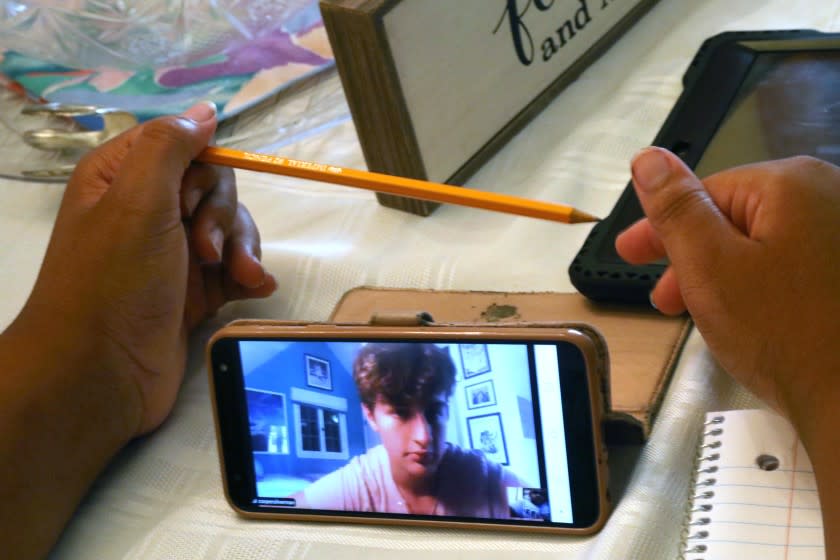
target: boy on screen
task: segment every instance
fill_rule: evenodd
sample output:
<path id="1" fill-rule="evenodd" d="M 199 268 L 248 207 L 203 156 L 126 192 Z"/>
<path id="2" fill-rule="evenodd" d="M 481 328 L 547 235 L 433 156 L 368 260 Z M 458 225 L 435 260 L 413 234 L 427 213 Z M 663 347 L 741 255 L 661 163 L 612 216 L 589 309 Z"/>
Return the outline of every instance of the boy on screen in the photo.
<path id="1" fill-rule="evenodd" d="M 363 346 L 355 358 L 353 376 L 361 399 L 364 418 L 381 439 L 381 444 L 354 458 L 345 466 L 321 478 L 293 496 L 298 507 L 319 509 L 497 518 L 508 518 L 510 514 L 506 488 L 527 486 L 516 475 L 502 466 L 488 460 L 481 452 L 463 449 L 446 441 L 449 402 L 455 382 L 455 368 L 448 352 L 433 344 L 377 343 Z"/>

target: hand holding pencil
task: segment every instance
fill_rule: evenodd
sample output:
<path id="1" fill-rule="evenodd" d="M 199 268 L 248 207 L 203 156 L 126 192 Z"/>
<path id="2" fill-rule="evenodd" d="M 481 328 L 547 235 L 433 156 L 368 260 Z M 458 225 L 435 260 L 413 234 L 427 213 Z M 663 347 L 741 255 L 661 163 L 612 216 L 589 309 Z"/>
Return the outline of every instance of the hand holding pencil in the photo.
<path id="1" fill-rule="evenodd" d="M 206 163 L 338 184 L 406 197 L 460 205 L 567 223 L 596 222 L 598 218 L 572 207 L 503 194 L 472 190 L 461 187 L 317 163 L 211 146 L 206 148 L 196 159 Z"/>

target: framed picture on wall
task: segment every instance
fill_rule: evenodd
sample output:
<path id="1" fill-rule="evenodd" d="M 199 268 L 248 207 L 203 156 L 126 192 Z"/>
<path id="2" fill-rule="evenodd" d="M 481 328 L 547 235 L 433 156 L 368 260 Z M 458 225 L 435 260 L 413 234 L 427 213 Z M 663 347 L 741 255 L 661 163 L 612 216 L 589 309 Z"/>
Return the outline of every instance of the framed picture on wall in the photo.
<path id="1" fill-rule="evenodd" d="M 498 412 L 485 415 L 467 418 L 467 420 L 470 444 L 471 448 L 482 451 L 488 459 L 502 465 L 509 465 L 506 447 L 505 437 L 500 414 Z"/>
<path id="2" fill-rule="evenodd" d="M 332 383 L 330 365 L 329 361 L 309 355 L 305 355 L 305 365 L 306 381 L 309 386 L 326 390 L 332 390 Z"/>
<path id="3" fill-rule="evenodd" d="M 497 404 L 494 388 L 493 381 L 488 379 L 488 380 L 473 384 L 465 387 L 466 399 L 468 409 L 480 408 L 490 406 Z"/>
<path id="4" fill-rule="evenodd" d="M 491 367 L 487 347 L 485 344 L 459 344 L 459 351 L 465 379 L 491 371 Z"/>

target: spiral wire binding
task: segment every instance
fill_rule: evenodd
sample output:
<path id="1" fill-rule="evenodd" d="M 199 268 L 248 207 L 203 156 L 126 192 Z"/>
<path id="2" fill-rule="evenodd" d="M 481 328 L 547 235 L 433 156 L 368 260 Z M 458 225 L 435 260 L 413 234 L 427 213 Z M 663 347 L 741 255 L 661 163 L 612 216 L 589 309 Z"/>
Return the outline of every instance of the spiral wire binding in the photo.
<path id="1" fill-rule="evenodd" d="M 720 455 L 716 450 L 720 448 L 722 444 L 720 437 L 723 433 L 723 429 L 719 426 L 724 422 L 724 416 L 716 415 L 704 421 L 702 439 L 698 448 L 690 488 L 690 493 L 686 510 L 685 519 L 681 532 L 681 549 L 678 560 L 686 560 L 688 554 L 697 555 L 706 553 L 709 547 L 701 541 L 709 537 L 709 532 L 704 527 L 711 522 L 711 518 L 708 514 L 713 510 L 713 504 L 709 502 L 715 495 L 714 487 L 717 481 L 713 475 L 718 469 L 716 462 L 720 459 Z M 703 556 L 691 556 L 692 560 L 704 560 Z"/>

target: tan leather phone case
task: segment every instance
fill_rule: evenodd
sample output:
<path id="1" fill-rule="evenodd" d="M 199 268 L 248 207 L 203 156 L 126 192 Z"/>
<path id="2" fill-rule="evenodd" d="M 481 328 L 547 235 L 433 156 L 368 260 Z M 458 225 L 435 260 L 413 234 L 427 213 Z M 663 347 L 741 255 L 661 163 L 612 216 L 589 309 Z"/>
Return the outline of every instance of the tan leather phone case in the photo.
<path id="1" fill-rule="evenodd" d="M 333 338 L 396 339 L 409 336 L 413 338 L 424 337 L 454 341 L 465 333 L 474 339 L 477 335 L 488 342 L 520 337 L 524 340 L 550 341 L 561 340 L 574 344 L 582 353 L 588 374 L 591 420 L 593 426 L 595 455 L 593 465 L 598 488 L 598 518 L 588 527 L 573 529 L 541 526 L 441 520 L 414 519 L 385 516 L 381 518 L 291 513 L 276 514 L 242 511 L 231 498 L 227 479 L 224 484 L 229 504 L 244 516 L 258 518 L 278 518 L 290 520 L 366 523 L 502 530 L 526 532 L 546 532 L 558 534 L 590 534 L 600 530 L 609 515 L 607 452 L 602 430 L 603 414 L 610 409 L 609 361 L 605 341 L 599 332 L 588 324 L 547 322 L 509 323 L 502 325 L 467 323 L 429 324 L 424 314 L 398 315 L 374 317 L 373 323 L 308 323 L 256 320 L 235 321 L 215 333 L 209 342 L 207 356 L 217 433 L 222 474 L 224 478 L 226 471 L 218 422 L 219 418 L 210 351 L 215 341 L 224 338 L 269 338 L 292 335 L 303 338 Z"/>

